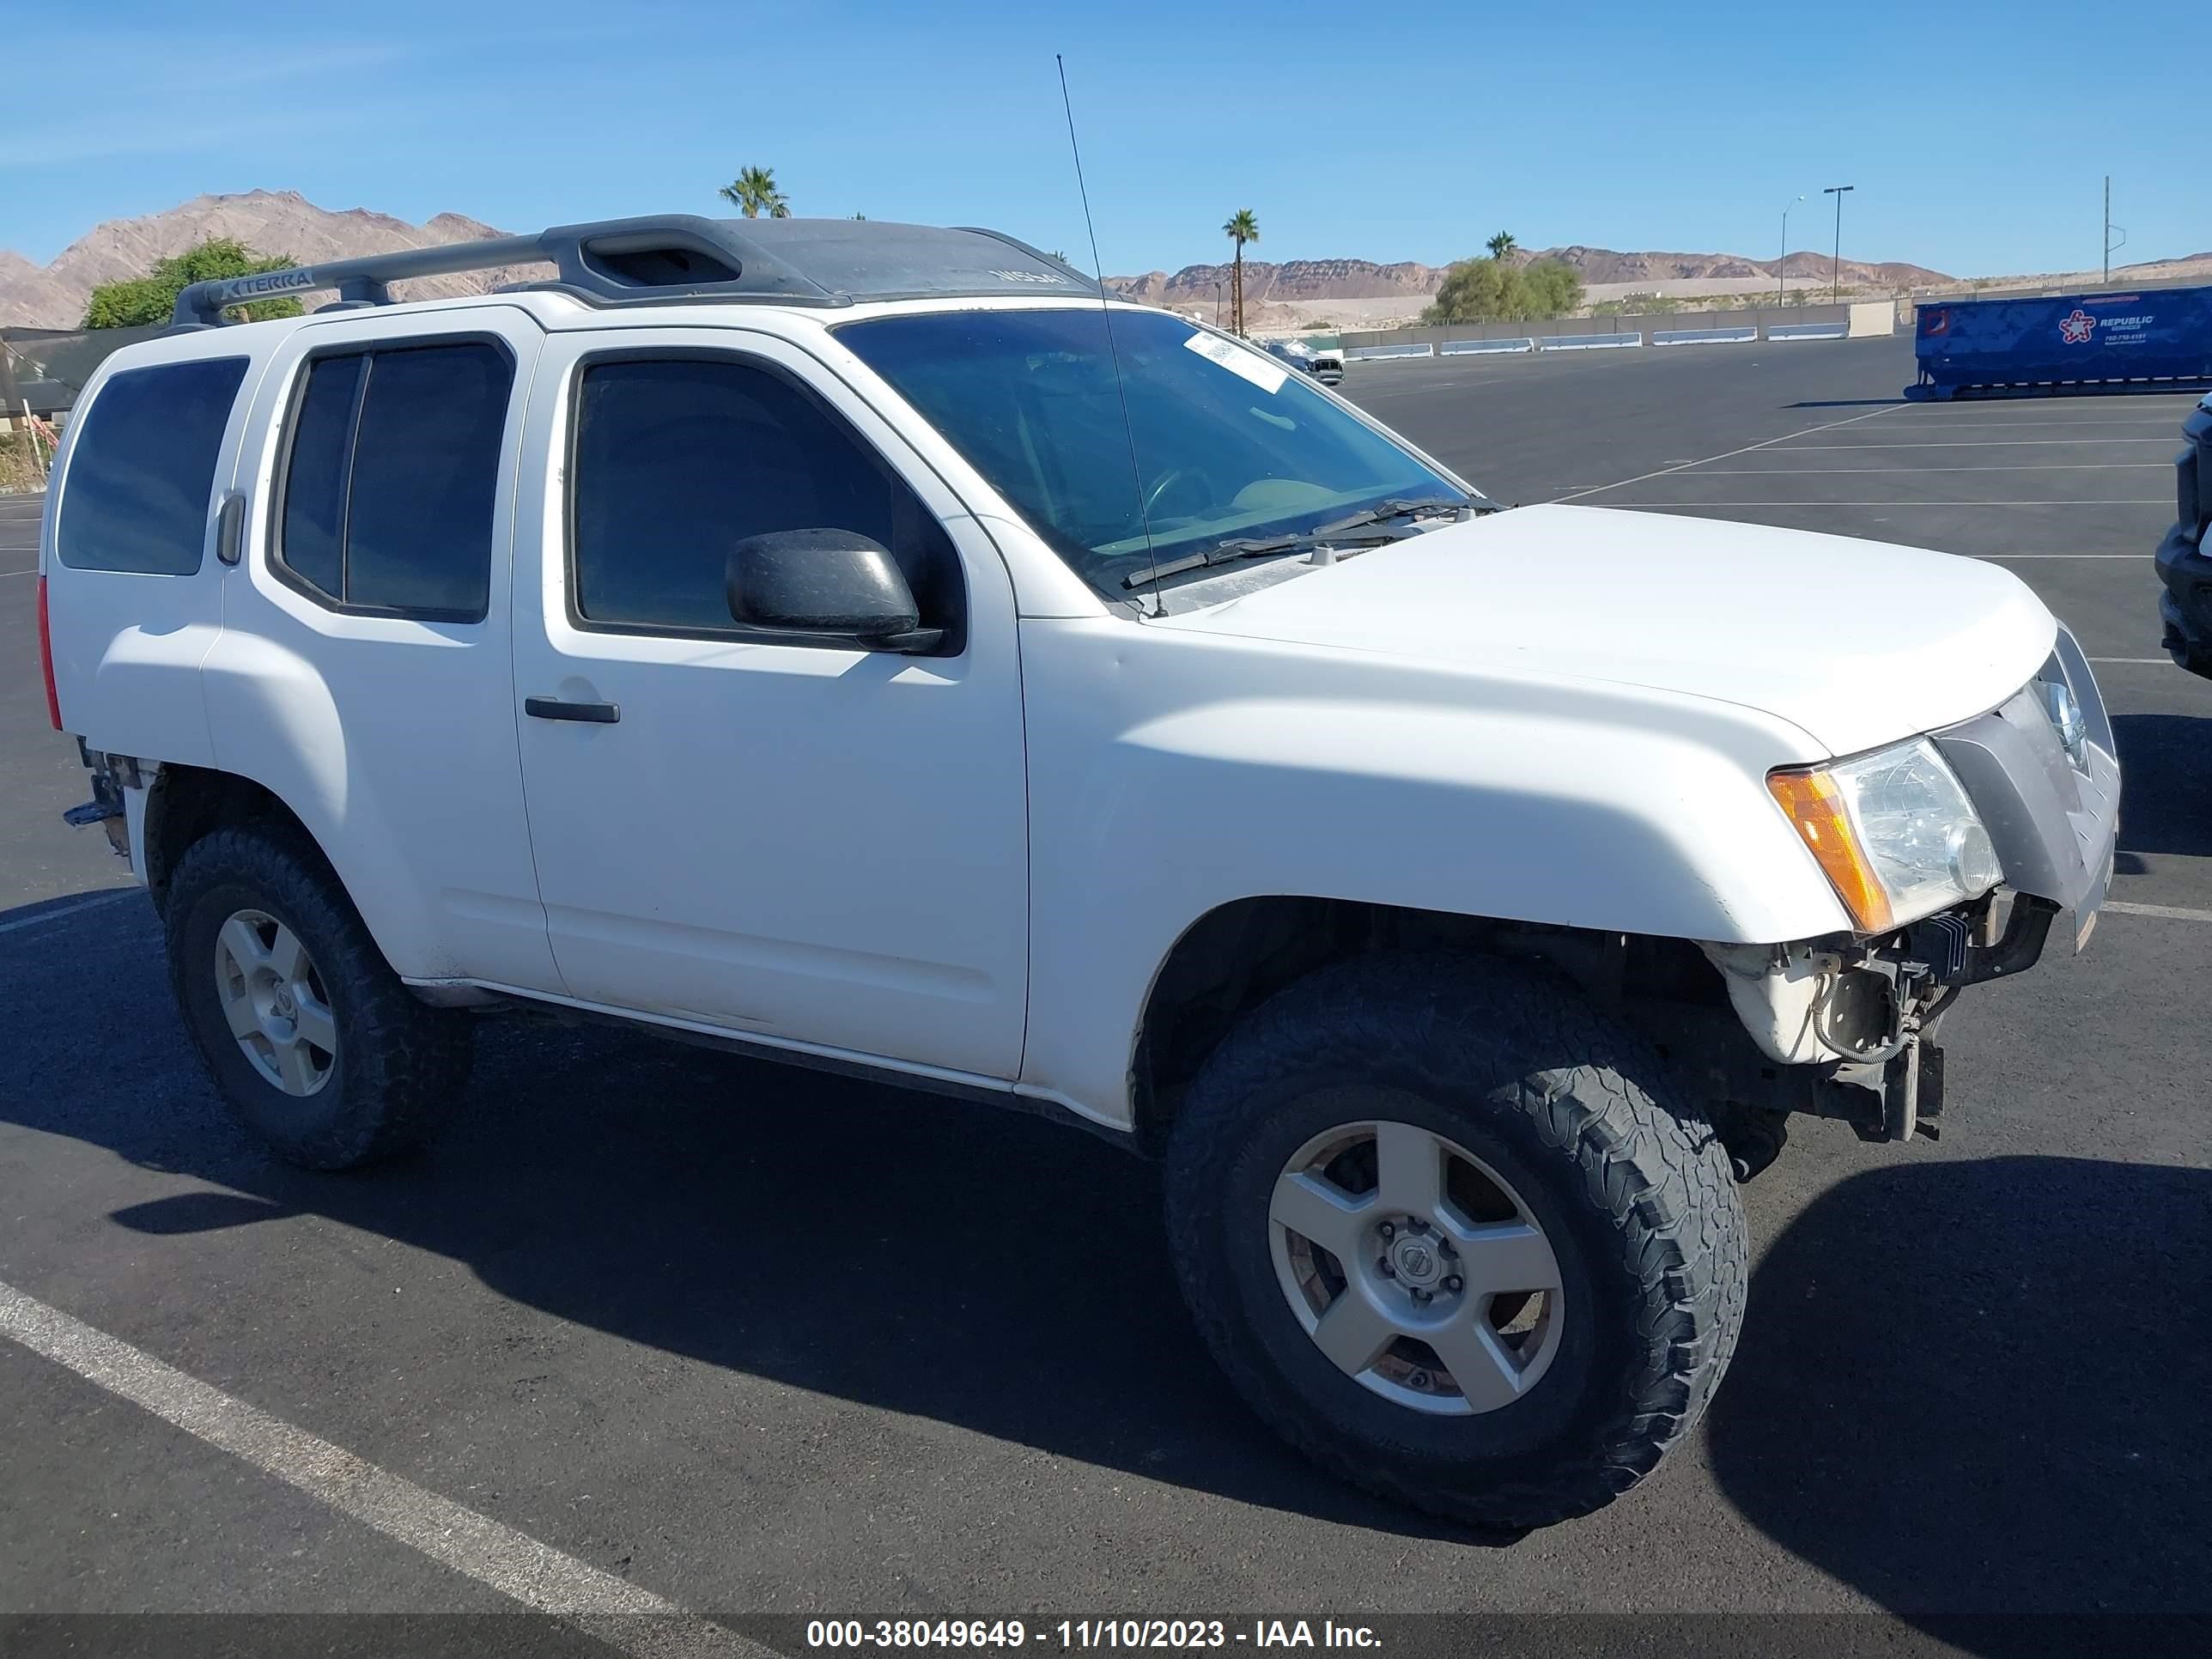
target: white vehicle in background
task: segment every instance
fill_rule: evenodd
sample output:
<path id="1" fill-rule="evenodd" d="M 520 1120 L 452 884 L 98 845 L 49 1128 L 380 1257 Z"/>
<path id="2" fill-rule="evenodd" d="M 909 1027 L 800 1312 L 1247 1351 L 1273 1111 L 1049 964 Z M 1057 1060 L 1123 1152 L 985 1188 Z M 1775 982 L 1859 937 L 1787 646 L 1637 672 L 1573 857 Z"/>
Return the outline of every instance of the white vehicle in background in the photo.
<path id="1" fill-rule="evenodd" d="M 462 1103 L 475 1023 L 526 1008 L 580 1010 L 759 1054 L 1054 1115 L 1165 1163 L 1166 1236 L 1198 1330 L 1257 1413 L 1345 1479 L 1441 1513 L 1501 1526 L 1550 1522 L 1610 1502 L 1680 1442 L 1726 1368 L 1744 1309 L 1750 1246 L 1735 1186 L 1772 1160 L 1793 1111 L 1900 1142 L 1942 1123 L 1941 1017 L 1963 990 L 2086 940 L 2110 872 L 2119 793 L 2112 732 L 2081 651 L 2027 588 L 1996 565 L 1781 529 L 1559 506 L 1510 511 L 1279 359 L 1159 311 L 1106 302 L 1078 272 L 1006 237 L 863 222 L 666 219 L 590 225 L 206 284 L 185 291 L 175 332 L 114 353 L 88 386 L 63 447 L 42 529 L 39 596 L 52 723 L 79 738 L 102 821 L 159 908 L 181 1018 L 224 1103 L 287 1159 L 343 1170 L 416 1146 Z M 559 279 L 489 296 L 392 305 L 390 280 L 546 259 Z M 344 304 L 300 319 L 217 327 L 227 304 L 329 286 Z"/>
<path id="2" fill-rule="evenodd" d="M 1338 343 L 1317 343 L 1309 339 L 1309 372 L 1326 385 L 1334 385 L 1342 381 L 1346 368 L 1346 361 L 1341 345 Z"/>
<path id="3" fill-rule="evenodd" d="M 1267 338 L 1255 342 L 1270 355 L 1298 368 L 1325 385 L 1339 384 L 1344 377 L 1345 362 L 1340 348 L 1316 346 L 1309 340 L 1299 338 Z"/>

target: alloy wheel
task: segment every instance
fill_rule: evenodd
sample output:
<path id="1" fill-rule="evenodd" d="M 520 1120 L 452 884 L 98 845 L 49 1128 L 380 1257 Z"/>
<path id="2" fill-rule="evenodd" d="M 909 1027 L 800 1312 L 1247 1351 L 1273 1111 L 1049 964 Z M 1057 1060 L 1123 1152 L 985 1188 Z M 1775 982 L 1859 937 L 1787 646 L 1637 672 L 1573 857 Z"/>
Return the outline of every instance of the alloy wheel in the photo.
<path id="1" fill-rule="evenodd" d="M 1563 1330 L 1560 1269 L 1555 1253 L 1531 1211 L 1496 1170 L 1446 1137 L 1401 1121 L 1349 1122 L 1311 1139 L 1286 1162 L 1273 1189 L 1268 1224 L 1276 1276 L 1292 1314 L 1332 1364 L 1373 1392 L 1410 1408 L 1437 1415 L 1478 1415 L 1511 1404 L 1536 1385 L 1556 1356 Z"/>
<path id="2" fill-rule="evenodd" d="M 320 973 L 298 937 L 288 927 L 264 912 L 246 908 L 233 914 L 217 932 L 215 957 L 217 996 L 230 1030 L 247 1060 L 265 1079 L 288 1095 L 304 1098 L 326 1085 L 335 1068 L 338 1042 L 334 1013 Z"/>

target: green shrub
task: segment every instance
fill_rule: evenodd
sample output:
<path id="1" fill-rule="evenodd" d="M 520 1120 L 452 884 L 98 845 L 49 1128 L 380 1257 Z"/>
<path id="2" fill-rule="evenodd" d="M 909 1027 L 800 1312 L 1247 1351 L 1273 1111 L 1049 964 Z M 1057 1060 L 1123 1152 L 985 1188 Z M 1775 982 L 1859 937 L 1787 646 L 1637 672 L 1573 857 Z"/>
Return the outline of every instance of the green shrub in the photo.
<path id="1" fill-rule="evenodd" d="M 171 319 L 179 293 L 193 283 L 294 268 L 296 262 L 288 257 L 260 258 L 234 239 L 210 239 L 179 255 L 158 261 L 146 276 L 100 285 L 90 295 L 82 326 L 89 329 L 165 325 Z M 234 307 L 248 320 L 300 315 L 302 308 L 295 299 L 280 298 Z"/>
<path id="2" fill-rule="evenodd" d="M 1450 266 L 1434 302 L 1424 312 L 1422 321 L 1435 324 L 1540 320 L 1563 316 L 1580 307 L 1584 288 L 1578 273 L 1560 260 L 1540 260 L 1524 265 L 1508 264 L 1497 258 L 1465 260 Z"/>

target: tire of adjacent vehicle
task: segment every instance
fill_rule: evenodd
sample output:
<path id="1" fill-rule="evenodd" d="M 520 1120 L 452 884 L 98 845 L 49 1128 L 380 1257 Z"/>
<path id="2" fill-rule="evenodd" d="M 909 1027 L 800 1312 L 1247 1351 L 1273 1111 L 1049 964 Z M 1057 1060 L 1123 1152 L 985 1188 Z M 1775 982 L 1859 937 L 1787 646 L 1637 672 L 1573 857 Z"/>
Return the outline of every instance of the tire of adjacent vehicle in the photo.
<path id="1" fill-rule="evenodd" d="M 1411 953 L 1342 963 L 1292 985 L 1243 1019 L 1200 1070 L 1170 1131 L 1164 1182 L 1168 1228 L 1182 1290 L 1205 1340 L 1239 1393 L 1261 1418 L 1307 1456 L 1346 1480 L 1395 1500 L 1472 1524 L 1517 1529 L 1548 1524 L 1599 1509 L 1650 1473 L 1701 1414 L 1726 1367 L 1741 1322 L 1748 1276 L 1747 1227 L 1727 1156 L 1711 1127 L 1672 1091 L 1650 1045 L 1535 965 L 1464 956 Z M 1389 1091 L 1393 1115 L 1448 1136 L 1508 1180 L 1544 1229 L 1560 1264 L 1565 1328 L 1551 1367 L 1521 1399 L 1481 1415 L 1436 1417 L 1386 1400 L 1334 1366 L 1295 1319 L 1277 1282 L 1268 1246 L 1270 1195 L 1285 1159 L 1343 1113 L 1327 1096 L 1350 1085 Z"/>
<path id="2" fill-rule="evenodd" d="M 303 836 L 279 824 L 255 823 L 215 830 L 191 846 L 173 866 L 164 903 L 166 943 L 173 992 L 198 1056 L 231 1114 L 285 1161 L 317 1170 L 343 1170 L 370 1164 L 418 1146 L 442 1127 L 458 1108 L 471 1061 L 471 1030 L 467 1016 L 426 1006 L 411 994 L 388 965 L 327 863 Z M 294 1097 L 270 1085 L 246 1058 L 225 1020 L 214 973 L 217 933 L 240 909 L 259 910 L 293 930 L 318 966 L 337 1028 L 338 1046 L 330 1081 L 311 1097 Z"/>

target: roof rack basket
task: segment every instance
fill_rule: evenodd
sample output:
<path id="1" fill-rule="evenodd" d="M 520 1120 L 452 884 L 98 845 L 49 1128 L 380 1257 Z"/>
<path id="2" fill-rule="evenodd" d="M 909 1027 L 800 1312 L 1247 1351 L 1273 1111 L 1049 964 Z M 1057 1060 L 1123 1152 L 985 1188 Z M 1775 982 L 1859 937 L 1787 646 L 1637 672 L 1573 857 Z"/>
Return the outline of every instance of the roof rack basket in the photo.
<path id="1" fill-rule="evenodd" d="M 194 283 L 178 296 L 173 326 L 220 326 L 226 307 L 316 289 L 336 289 L 343 307 L 392 305 L 391 283 L 544 262 L 559 273 L 554 280 L 520 286 L 562 292 L 597 306 L 723 299 L 799 306 L 843 307 L 860 301 L 982 295 L 1036 295 L 1070 289 L 1096 296 L 1097 285 L 1063 261 L 998 232 L 975 228 L 942 228 L 863 221 L 786 219 L 757 222 L 671 214 L 557 227 L 537 234 L 470 240 Z"/>

